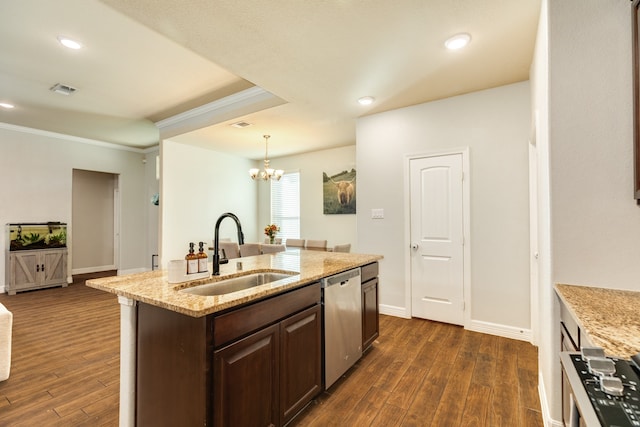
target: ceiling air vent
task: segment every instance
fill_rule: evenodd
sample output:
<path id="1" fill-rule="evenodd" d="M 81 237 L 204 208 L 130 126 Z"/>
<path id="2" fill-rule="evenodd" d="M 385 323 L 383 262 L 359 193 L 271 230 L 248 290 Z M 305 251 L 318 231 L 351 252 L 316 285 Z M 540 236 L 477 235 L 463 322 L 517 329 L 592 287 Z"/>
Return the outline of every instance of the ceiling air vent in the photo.
<path id="1" fill-rule="evenodd" d="M 66 95 L 70 95 L 74 93 L 77 89 L 70 86 L 59 83 L 56 84 L 50 88 L 50 90 L 59 94 Z"/>
<path id="2" fill-rule="evenodd" d="M 241 121 L 239 122 L 233 123 L 231 126 L 238 128 L 244 128 L 252 125 L 251 124 L 243 121 Z"/>

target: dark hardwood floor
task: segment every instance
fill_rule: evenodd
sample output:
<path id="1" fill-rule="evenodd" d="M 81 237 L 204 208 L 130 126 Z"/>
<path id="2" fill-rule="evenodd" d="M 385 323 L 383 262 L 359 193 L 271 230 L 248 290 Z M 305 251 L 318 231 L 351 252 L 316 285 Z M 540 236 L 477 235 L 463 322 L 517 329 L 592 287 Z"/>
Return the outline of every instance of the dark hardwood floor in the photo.
<path id="1" fill-rule="evenodd" d="M 410 320 L 380 316 L 381 334 L 371 350 L 338 382 L 309 405 L 291 425 L 298 426 L 543 426 L 537 390 L 537 349 L 528 343 L 466 331 L 460 327 L 417 319 Z M 118 426 L 119 366 L 119 305 L 115 296 L 77 283 L 65 288 L 55 288 L 23 293 L 14 296 L 0 295 L 0 301 L 14 314 L 12 363 L 10 379 L 0 383 L 0 426 Z"/>

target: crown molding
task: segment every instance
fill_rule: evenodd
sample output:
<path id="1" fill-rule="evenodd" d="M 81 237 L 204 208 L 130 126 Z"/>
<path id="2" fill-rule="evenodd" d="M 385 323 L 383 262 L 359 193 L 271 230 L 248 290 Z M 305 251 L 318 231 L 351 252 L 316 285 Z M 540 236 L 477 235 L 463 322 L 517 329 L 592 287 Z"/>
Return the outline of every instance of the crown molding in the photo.
<path id="1" fill-rule="evenodd" d="M 147 148 L 143 149 L 102 141 L 70 135 L 21 126 L 0 122 L 0 129 L 10 130 L 11 131 L 41 136 L 68 141 L 107 148 L 116 150 L 127 151 L 138 153 L 146 153 L 157 150 L 157 146 Z"/>
<path id="2" fill-rule="evenodd" d="M 192 131 L 268 108 L 286 103 L 287 102 L 260 87 L 256 86 L 234 94 L 159 121 L 154 123 L 160 132 L 160 140 Z"/>

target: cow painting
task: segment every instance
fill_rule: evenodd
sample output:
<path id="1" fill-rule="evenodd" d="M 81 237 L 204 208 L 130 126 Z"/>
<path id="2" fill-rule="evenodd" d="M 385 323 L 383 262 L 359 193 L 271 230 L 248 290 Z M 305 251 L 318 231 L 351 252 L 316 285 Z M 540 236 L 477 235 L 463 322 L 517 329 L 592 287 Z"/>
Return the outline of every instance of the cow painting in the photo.
<path id="1" fill-rule="evenodd" d="M 331 176 L 324 172 L 323 179 L 324 214 L 356 214 L 356 172 L 354 168 L 349 170 L 345 170 Z"/>

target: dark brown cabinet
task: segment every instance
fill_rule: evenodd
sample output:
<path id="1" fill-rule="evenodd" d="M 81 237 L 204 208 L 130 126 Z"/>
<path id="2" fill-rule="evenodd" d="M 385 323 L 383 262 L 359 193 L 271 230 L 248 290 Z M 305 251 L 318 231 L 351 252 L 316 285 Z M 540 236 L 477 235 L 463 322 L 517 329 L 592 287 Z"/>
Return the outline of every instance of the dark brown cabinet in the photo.
<path id="1" fill-rule="evenodd" d="M 213 410 L 215 426 L 274 426 L 279 424 L 278 395 L 279 361 L 279 325 L 269 326 L 214 353 L 214 365 Z"/>
<path id="2" fill-rule="evenodd" d="M 138 309 L 137 340 L 138 344 L 136 417 L 138 426 L 149 425 L 279 426 L 289 421 L 321 391 L 321 330 L 320 285 L 316 283 L 225 312 L 201 318 L 195 318 L 140 302 Z"/>
<path id="3" fill-rule="evenodd" d="M 214 353 L 214 378 L 218 379 L 214 385 L 214 400 L 213 409 L 215 426 L 270 426 L 283 425 L 290 420 L 321 391 L 321 333 L 320 306 L 316 305 L 302 312 L 288 318 L 275 325 L 265 328 Z"/>
<path id="4" fill-rule="evenodd" d="M 281 346 L 280 359 L 280 366 L 281 426 L 290 420 L 312 400 L 322 390 L 321 377 L 322 362 L 321 357 L 321 333 L 322 327 L 320 306 L 316 305 L 283 321 L 280 327 Z"/>
<path id="5" fill-rule="evenodd" d="M 378 294 L 378 262 L 364 265 L 361 269 L 362 293 L 362 346 L 364 352 L 375 340 L 379 335 L 379 317 Z"/>

